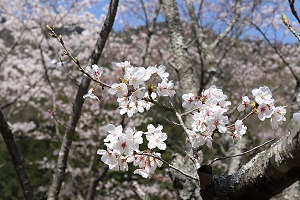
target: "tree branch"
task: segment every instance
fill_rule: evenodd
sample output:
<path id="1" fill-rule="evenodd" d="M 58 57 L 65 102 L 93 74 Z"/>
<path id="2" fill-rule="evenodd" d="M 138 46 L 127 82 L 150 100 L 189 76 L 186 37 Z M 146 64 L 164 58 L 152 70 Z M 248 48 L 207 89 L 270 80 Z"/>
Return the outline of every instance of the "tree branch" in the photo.
<path id="1" fill-rule="evenodd" d="M 15 168 L 18 176 L 19 181 L 21 185 L 24 196 L 26 200 L 30 200 L 34 199 L 32 186 L 31 186 L 29 177 L 25 169 L 25 166 L 21 155 L 19 151 L 13 135 L 6 120 L 5 120 L 1 110 L 0 111 L 0 132 L 8 149 L 12 159 Z"/>
<path id="2" fill-rule="evenodd" d="M 295 182 L 300 179 L 300 133 L 299 129 L 293 133 L 289 133 L 283 137 L 268 149 L 258 154 L 234 174 L 227 176 L 222 176 L 216 177 L 205 185 L 201 185 L 201 192 L 203 199 L 220 199 L 224 200 L 253 199 L 268 199 L 281 192 L 286 188 Z"/>
<path id="3" fill-rule="evenodd" d="M 48 195 L 48 200 L 57 199 L 60 192 L 61 186 L 65 176 L 65 171 L 67 164 L 68 156 L 70 147 L 72 143 L 73 138 L 75 131 L 75 129 L 80 117 L 82 108 L 84 102 L 83 95 L 87 93 L 91 79 L 84 77 L 79 87 L 75 100 L 74 100 L 72 113 L 67 124 L 67 128 L 64 135 L 57 163 L 56 169 L 53 176 L 53 180 Z M 116 14 L 119 0 L 111 0 L 106 18 L 98 39 L 89 61 L 90 64 L 97 64 L 99 60 L 106 42 L 108 38 L 110 32 L 111 32 L 114 21 Z"/>
<path id="4" fill-rule="evenodd" d="M 294 4 L 294 0 L 288 0 L 290 5 L 291 11 L 292 13 L 298 21 L 300 25 L 300 19 L 296 10 L 295 9 Z"/>

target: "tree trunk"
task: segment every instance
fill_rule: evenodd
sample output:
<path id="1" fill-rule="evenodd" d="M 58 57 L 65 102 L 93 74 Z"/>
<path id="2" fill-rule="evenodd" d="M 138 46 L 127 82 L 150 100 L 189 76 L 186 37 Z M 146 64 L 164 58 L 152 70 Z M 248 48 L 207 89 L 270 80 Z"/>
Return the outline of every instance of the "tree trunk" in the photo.
<path id="1" fill-rule="evenodd" d="M 75 100 L 74 100 L 72 113 L 69 119 L 65 133 L 63 139 L 57 163 L 56 169 L 53 176 L 53 180 L 48 195 L 48 199 L 51 200 L 57 199 L 60 192 L 61 186 L 65 176 L 65 172 L 67 164 L 68 156 L 71 144 L 72 144 L 74 133 L 81 114 L 82 107 L 84 102 L 83 96 L 87 93 L 91 80 L 88 78 L 84 77 L 79 87 Z M 91 55 L 89 63 L 91 67 L 92 64 L 97 64 L 99 60 L 110 32 L 112 28 L 116 14 L 117 9 L 119 0 L 111 0 L 107 16 L 101 31 L 100 32 L 100 36 L 97 41 L 94 49 Z"/>
<path id="2" fill-rule="evenodd" d="M 34 199 L 33 193 L 33 189 L 30 183 L 30 180 L 25 168 L 25 166 L 23 160 L 16 143 L 13 135 L 6 120 L 5 120 L 1 110 L 0 111 L 0 132 L 8 149 L 18 176 L 19 182 L 20 182 L 23 193 L 26 200 L 30 200 Z"/>
<path id="3" fill-rule="evenodd" d="M 212 174 L 210 180 L 207 180 L 205 185 L 201 185 L 201 194 L 204 199 L 228 200 L 251 199 L 268 199 L 283 191 L 283 190 L 291 185 L 298 180 L 300 180 L 300 136 L 299 125 L 298 130 L 287 134 L 274 144 L 268 149 L 258 154 L 234 174 L 227 176 L 221 176 L 212 178 Z M 209 173 L 205 173 L 204 174 L 209 175 Z"/>

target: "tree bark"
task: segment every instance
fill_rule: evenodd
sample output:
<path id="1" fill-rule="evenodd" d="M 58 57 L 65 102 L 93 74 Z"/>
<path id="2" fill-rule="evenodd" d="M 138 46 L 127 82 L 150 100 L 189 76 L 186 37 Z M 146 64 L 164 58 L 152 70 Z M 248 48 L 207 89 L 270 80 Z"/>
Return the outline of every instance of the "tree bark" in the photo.
<path id="1" fill-rule="evenodd" d="M 173 53 L 173 58 L 174 62 L 172 64 L 175 69 L 177 73 L 179 84 L 179 89 L 176 95 L 180 96 L 185 93 L 192 93 L 197 94 L 198 83 L 199 81 L 196 76 L 194 69 L 190 61 L 187 50 L 183 35 L 178 8 L 175 0 L 162 0 L 162 3 L 171 39 L 171 46 Z M 199 186 L 195 181 L 188 179 L 181 174 L 171 171 L 171 177 L 173 181 L 174 186 L 178 194 L 181 199 L 201 199 L 199 191 L 200 190 Z M 187 157 L 183 158 L 177 155 L 178 160 L 172 163 L 179 168 L 192 175 L 196 175 L 196 169 L 194 164 L 191 159 Z M 187 117 L 185 121 L 189 128 L 190 123 L 191 125 L 191 120 Z"/>
<path id="2" fill-rule="evenodd" d="M 177 73 L 180 86 L 179 90 L 179 95 L 190 92 L 196 94 L 198 86 L 197 84 L 197 79 L 195 75 L 194 69 L 190 61 L 187 50 L 182 31 L 182 25 L 181 25 L 179 13 L 176 1 L 174 0 L 162 0 L 164 10 L 169 32 L 171 37 L 171 47 L 173 52 L 174 62 L 174 67 Z"/>
<path id="3" fill-rule="evenodd" d="M 291 185 L 298 180 L 300 180 L 300 132 L 299 125 L 297 131 L 288 133 L 268 149 L 258 154 L 234 174 L 227 176 L 222 176 L 216 177 L 205 183 L 205 185 L 201 185 L 201 194 L 203 199 L 227 200 L 250 199 L 268 199 L 283 191 L 283 190 Z"/>
<path id="4" fill-rule="evenodd" d="M 25 166 L 23 160 L 16 143 L 13 135 L 6 120 L 5 120 L 1 110 L 0 111 L 0 132 L 8 149 L 12 159 L 15 168 L 18 176 L 19 182 L 20 182 L 23 193 L 26 200 L 30 200 L 34 199 L 33 193 L 33 189 L 31 185 L 29 177 L 26 171 Z"/>
<path id="5" fill-rule="evenodd" d="M 67 128 L 64 135 L 57 163 L 56 169 L 53 176 L 53 180 L 48 195 L 48 200 L 57 199 L 60 192 L 61 186 L 65 176 L 65 172 L 67 164 L 68 156 L 70 148 L 73 138 L 75 131 L 75 129 L 81 115 L 81 112 L 84 101 L 83 96 L 87 93 L 91 80 L 88 78 L 84 77 L 79 87 L 75 100 L 74 100 L 72 113 L 67 124 Z M 100 33 L 100 36 L 97 41 L 94 49 L 91 55 L 89 63 L 90 65 L 97 64 L 99 60 L 110 32 L 111 32 L 114 21 L 116 14 L 119 0 L 111 0 L 106 18 L 104 24 Z"/>

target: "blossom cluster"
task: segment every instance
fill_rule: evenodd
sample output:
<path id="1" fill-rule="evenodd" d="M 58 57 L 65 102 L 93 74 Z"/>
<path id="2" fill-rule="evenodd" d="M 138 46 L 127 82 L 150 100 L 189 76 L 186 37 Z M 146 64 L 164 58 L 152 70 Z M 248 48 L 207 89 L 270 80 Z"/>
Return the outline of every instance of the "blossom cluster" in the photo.
<path id="1" fill-rule="evenodd" d="M 200 97 L 190 93 L 182 95 L 183 100 L 182 107 L 192 109 L 193 117 L 192 130 L 188 130 L 187 133 L 193 147 L 197 147 L 205 144 L 210 148 L 212 145 L 213 133 L 216 131 L 220 133 L 229 133 L 234 138 L 241 138 L 246 133 L 247 127 L 243 124 L 243 120 L 238 120 L 232 125 L 228 125 L 229 121 L 227 116 L 225 115 L 231 102 L 227 101 L 227 96 L 223 94 L 222 90 L 217 88 L 213 86 L 203 91 Z M 267 118 L 271 118 L 270 123 L 273 130 L 276 130 L 286 119 L 284 116 L 286 112 L 285 106 L 281 106 L 275 107 L 271 92 L 267 86 L 253 89 L 252 91 L 255 101 L 251 103 L 250 99 L 246 96 L 242 97 L 242 102 L 237 109 L 239 112 L 244 111 L 247 107 L 251 107 L 251 114 L 257 114 L 259 119 L 263 121 Z"/>
<path id="2" fill-rule="evenodd" d="M 285 106 L 277 106 L 277 108 L 274 104 L 274 100 L 272 96 L 272 94 L 270 90 L 267 86 L 263 86 L 263 87 L 252 89 L 252 93 L 255 99 L 255 100 L 252 104 L 247 96 L 242 97 L 242 104 L 237 107 L 238 111 L 244 111 L 247 107 L 251 107 L 252 108 L 254 113 L 258 114 L 258 118 L 263 122 L 266 118 L 270 118 L 270 124 L 273 130 L 274 130 L 278 129 L 279 125 L 283 125 L 281 124 L 286 120 L 285 116 L 286 112 Z"/>
<path id="3" fill-rule="evenodd" d="M 104 70 L 103 71 L 103 67 L 99 67 L 99 66 L 95 64 L 93 65 L 91 66 L 93 67 L 88 66 L 86 67 L 85 72 L 92 78 L 96 80 L 100 80 L 100 76 L 101 76 Z M 95 99 L 99 101 L 99 98 L 94 94 L 95 88 L 94 86 L 93 88 L 89 89 L 87 94 L 84 95 L 83 98 L 89 97 L 90 98 Z"/>
<path id="4" fill-rule="evenodd" d="M 213 133 L 217 131 L 224 134 L 227 130 L 227 125 L 229 122 L 228 118 L 225 114 L 228 110 L 231 102 L 226 100 L 227 96 L 223 92 L 222 90 L 217 88 L 216 86 L 212 85 L 211 87 L 203 91 L 202 92 L 201 96 L 197 96 L 191 93 L 181 95 L 183 99 L 182 107 L 187 108 L 193 109 L 193 115 L 192 130 L 188 130 L 187 132 L 190 141 L 193 147 L 197 147 L 205 144 L 209 147 L 213 146 L 212 145 Z M 232 134 L 236 137 L 244 134 L 246 128 L 240 120 L 235 123 L 235 128 Z"/>
<path id="5" fill-rule="evenodd" d="M 159 125 L 156 127 L 151 124 L 147 126 L 148 131 L 144 132 L 129 128 L 124 131 L 121 125 L 116 127 L 110 124 L 107 127 L 109 135 L 104 139 L 106 150 L 101 149 L 96 153 L 103 156 L 100 159 L 112 169 L 126 171 L 128 170 L 128 162 L 139 168 L 134 171 L 135 174 L 139 174 L 145 178 L 149 177 L 154 173 L 155 169 L 163 164 L 160 154 L 154 152 L 155 147 L 161 150 L 166 150 L 165 140 L 167 139 L 167 134 L 162 131 L 163 127 Z M 226 114 L 231 104 L 222 90 L 213 85 L 207 89 L 202 91 L 200 97 L 191 93 L 182 95 L 183 102 L 182 106 L 187 109 L 191 109 L 187 113 L 192 115 L 192 123 L 191 130 L 187 130 L 187 134 L 193 147 L 197 147 L 205 145 L 211 148 L 214 133 L 227 133 L 234 139 L 240 139 L 246 132 L 247 128 L 242 122 L 247 118 L 236 120 L 234 124 L 229 125 L 229 119 Z M 149 110 L 158 96 L 166 96 L 171 97 L 175 94 L 173 82 L 168 80 L 169 75 L 165 70 L 165 66 L 149 66 L 148 68 L 132 66 L 129 61 L 115 64 L 123 71 L 123 76 L 119 79 L 119 83 L 113 83 L 108 91 L 111 95 L 116 95 L 120 110 L 120 114 L 126 114 L 130 117 L 137 112 L 141 113 L 145 110 Z M 244 111 L 250 107 L 251 111 L 247 116 L 257 114 L 259 119 L 263 122 L 266 118 L 270 118 L 270 123 L 273 130 L 277 129 L 286 119 L 284 116 L 286 112 L 285 106 L 281 106 L 275 107 L 271 91 L 266 86 L 251 90 L 255 100 L 251 102 L 247 95 L 242 98 L 242 102 L 237 109 L 240 112 Z M 87 67 L 85 71 L 91 78 L 99 80 L 99 82 L 104 69 L 94 65 L 91 67 Z M 83 96 L 99 100 L 94 93 L 96 85 Z M 148 142 L 148 150 L 142 151 L 138 148 L 143 142 L 143 134 Z M 297 114 L 294 118 L 300 118 Z"/>
<path id="6" fill-rule="evenodd" d="M 128 170 L 128 163 L 132 162 L 134 166 L 139 167 L 133 173 L 138 174 L 145 178 L 150 177 L 154 173 L 155 169 L 163 164 L 161 160 L 157 159 L 161 157 L 160 153 L 155 153 L 154 150 L 156 147 L 161 150 L 166 150 L 166 145 L 164 141 L 167 139 L 167 133 L 162 132 L 163 126 L 158 124 L 158 127 L 154 127 L 154 125 L 150 124 L 147 127 L 148 131 L 146 132 L 139 131 L 135 132 L 135 129 L 127 128 L 123 133 L 123 129 L 121 125 L 116 127 L 110 123 L 107 128 L 109 134 L 104 140 L 107 150 L 99 149 L 96 154 L 102 155 L 101 159 L 104 163 L 108 165 L 110 169 L 126 171 Z M 139 149 L 139 145 L 143 143 L 143 135 L 145 135 L 148 142 L 148 150 L 149 154 L 145 155 Z"/>
<path id="7" fill-rule="evenodd" d="M 119 79 L 121 82 L 112 84 L 110 89 L 108 90 L 111 95 L 117 95 L 117 102 L 119 103 L 120 113 L 122 115 L 126 113 L 130 118 L 134 114 L 138 112 L 142 113 L 146 109 L 148 111 L 153 104 L 148 100 L 154 100 L 158 96 L 167 96 L 171 97 L 175 95 L 175 90 L 173 90 L 174 84 L 173 82 L 168 80 L 169 73 L 165 72 L 166 67 L 162 65 L 158 66 L 149 66 L 148 68 L 140 67 L 135 67 L 131 65 L 129 61 L 118 63 L 115 64 L 122 69 L 123 73 L 123 77 Z"/>

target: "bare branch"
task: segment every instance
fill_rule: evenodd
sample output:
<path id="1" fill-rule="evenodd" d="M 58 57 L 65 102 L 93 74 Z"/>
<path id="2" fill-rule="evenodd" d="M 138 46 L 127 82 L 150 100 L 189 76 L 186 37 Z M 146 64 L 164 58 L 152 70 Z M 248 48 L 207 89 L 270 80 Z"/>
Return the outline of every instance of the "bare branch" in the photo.
<path id="1" fill-rule="evenodd" d="M 263 32 L 256 24 L 252 23 L 252 24 L 263 36 L 268 43 L 274 50 L 281 59 L 283 63 L 287 66 L 293 76 L 298 83 L 300 81 L 298 77 L 295 73 L 294 71 L 289 64 L 285 59 L 284 57 L 278 50 L 271 42 L 269 39 Z"/>
<path id="2" fill-rule="evenodd" d="M 230 158 L 241 156 L 242 156 L 253 151 L 266 145 L 276 140 L 276 138 L 274 138 L 268 141 L 266 141 L 266 142 L 251 149 L 240 154 L 233 155 L 222 157 L 216 158 L 211 161 L 210 162 L 208 165 L 212 165 L 215 162 L 220 160 L 224 160 Z"/>
<path id="3" fill-rule="evenodd" d="M 258 154 L 234 174 L 227 176 L 222 176 L 216 177 L 207 182 L 207 185 L 201 185 L 201 194 L 204 200 L 209 199 L 235 200 L 244 199 L 268 199 L 279 193 L 295 182 L 300 179 L 299 168 L 300 170 L 300 132 L 298 127 L 297 131 L 288 133 L 266 150 Z M 202 186 L 207 188 L 203 190 Z M 212 175 L 208 173 L 207 176 Z"/>
<path id="4" fill-rule="evenodd" d="M 84 77 L 79 87 L 75 100 L 73 104 L 73 108 L 71 116 L 67 124 L 67 129 L 65 132 L 62 143 L 55 172 L 54 172 L 52 184 L 49 191 L 48 196 L 48 200 L 57 199 L 60 192 L 61 186 L 65 176 L 65 170 L 67 166 L 67 162 L 68 158 L 69 150 L 73 140 L 74 132 L 75 134 L 75 129 L 80 117 L 82 108 L 84 102 L 83 95 L 87 93 L 91 79 Z M 108 37 L 113 25 L 116 14 L 119 1 L 117 0 L 111 0 L 106 18 L 104 24 L 100 33 L 100 36 L 97 41 L 94 49 L 91 55 L 89 63 L 92 64 L 97 64 L 99 60 Z"/>
<path id="5" fill-rule="evenodd" d="M 288 0 L 289 2 L 292 13 L 298 21 L 300 25 L 300 19 L 296 10 L 295 9 L 294 4 L 294 0 Z"/>
<path id="6" fill-rule="evenodd" d="M 25 166 L 23 160 L 16 143 L 13 135 L 6 120 L 5 120 L 1 110 L 0 111 L 0 132 L 8 149 L 12 159 L 15 168 L 18 176 L 19 181 L 21 185 L 24 196 L 26 200 L 30 200 L 34 199 L 32 186 L 31 186 L 29 177 L 25 169 Z"/>
<path id="7" fill-rule="evenodd" d="M 224 31 L 224 32 L 219 35 L 218 36 L 213 43 L 209 45 L 210 50 L 211 49 L 214 49 L 219 43 L 223 41 L 223 40 L 233 28 L 236 24 L 239 18 L 240 18 L 241 10 L 241 4 L 240 0 L 236 0 L 235 5 L 235 15 L 233 19 L 232 19 L 230 23 Z"/>
<path id="8" fill-rule="evenodd" d="M 299 41 L 300 43 L 300 37 L 296 32 L 295 30 L 290 23 L 286 15 L 282 14 L 282 19 L 285 25 L 290 31 Z"/>

